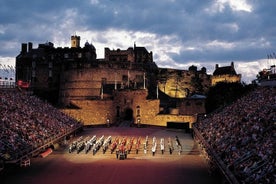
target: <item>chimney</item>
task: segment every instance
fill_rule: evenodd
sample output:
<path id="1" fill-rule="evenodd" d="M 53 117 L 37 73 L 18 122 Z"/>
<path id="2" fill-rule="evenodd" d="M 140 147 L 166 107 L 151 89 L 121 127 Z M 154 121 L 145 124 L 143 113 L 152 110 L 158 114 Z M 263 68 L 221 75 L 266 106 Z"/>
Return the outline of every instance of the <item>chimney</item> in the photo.
<path id="1" fill-rule="evenodd" d="M 32 42 L 28 42 L 28 52 L 30 52 L 31 51 L 33 46 Z"/>
<path id="2" fill-rule="evenodd" d="M 215 69 L 218 69 L 219 67 L 219 65 L 217 63 L 215 66 Z"/>
<path id="3" fill-rule="evenodd" d="M 22 43 L 21 49 L 21 53 L 24 54 L 28 53 L 27 52 L 27 44 L 26 43 Z"/>
<path id="4" fill-rule="evenodd" d="M 231 67 L 234 68 L 234 62 L 232 60 L 231 65 Z"/>

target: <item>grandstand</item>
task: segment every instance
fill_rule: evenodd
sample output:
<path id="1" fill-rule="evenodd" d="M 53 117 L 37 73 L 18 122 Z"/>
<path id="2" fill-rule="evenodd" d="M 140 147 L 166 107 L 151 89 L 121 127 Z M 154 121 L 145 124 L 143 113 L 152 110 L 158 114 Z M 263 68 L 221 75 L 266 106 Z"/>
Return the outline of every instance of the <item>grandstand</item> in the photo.
<path id="1" fill-rule="evenodd" d="M 232 104 L 219 111 L 201 118 L 193 125 L 194 134 L 194 138 L 201 146 L 203 151 L 212 164 L 222 172 L 230 183 L 275 183 L 276 179 L 275 170 L 275 146 L 274 142 L 276 134 L 275 128 L 276 118 L 276 87 L 258 87 L 247 95 L 241 98 Z"/>
<path id="2" fill-rule="evenodd" d="M 44 102 L 36 97 L 31 95 L 25 91 L 24 91 L 15 88 L 5 89 L 0 89 L 0 115 L 1 113 L 0 122 L 0 162 L 5 164 L 12 163 L 21 164 L 30 158 L 38 155 L 46 151 L 50 148 L 54 148 L 55 145 L 65 140 L 70 135 L 81 129 L 82 128 L 82 124 L 64 114 L 54 107 L 49 104 Z"/>
<path id="3" fill-rule="evenodd" d="M 0 64 L 0 88 L 14 88 L 15 86 L 15 70 L 13 66 L 5 65 Z"/>

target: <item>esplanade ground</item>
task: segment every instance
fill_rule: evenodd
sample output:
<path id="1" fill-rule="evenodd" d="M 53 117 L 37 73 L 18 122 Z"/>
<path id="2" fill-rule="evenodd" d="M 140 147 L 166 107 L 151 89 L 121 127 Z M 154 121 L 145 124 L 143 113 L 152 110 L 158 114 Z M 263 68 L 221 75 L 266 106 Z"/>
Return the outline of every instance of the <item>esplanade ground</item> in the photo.
<path id="1" fill-rule="evenodd" d="M 112 127 L 110 128 L 85 128 L 83 132 L 79 133 L 64 145 L 62 145 L 53 151 L 53 153 L 44 158 L 39 157 L 31 159 L 31 165 L 28 167 L 19 167 L 15 169 L 7 169 L 1 176 L 1 184 L 7 183 L 50 184 L 63 183 L 67 184 L 74 183 L 99 183 L 112 184 L 116 183 L 125 184 L 130 183 L 157 184 L 184 184 L 208 184 L 221 183 L 220 178 L 210 173 L 205 159 L 200 153 L 192 138 L 191 134 L 179 129 L 171 129 L 156 127 L 139 128 L 121 127 Z M 91 150 L 87 154 L 83 151 L 77 154 L 77 152 L 69 153 L 68 148 L 69 144 L 81 136 L 85 137 L 95 135 L 99 137 L 103 135 L 106 137 L 109 136 L 129 139 L 134 138 L 141 137 L 141 145 L 138 154 L 132 149 L 125 160 L 118 160 L 115 153 L 111 153 L 108 149 L 104 155 L 101 148 L 94 156 Z M 178 136 L 182 146 L 182 152 L 180 153 L 175 149 L 171 155 L 166 146 L 169 136 L 173 141 L 175 136 Z M 151 149 L 152 138 L 155 136 L 159 144 L 160 137 L 165 139 L 165 151 L 163 155 L 158 144 L 157 151 L 153 157 Z M 147 135 L 149 139 L 149 146 L 146 154 L 144 151 L 143 144 Z"/>

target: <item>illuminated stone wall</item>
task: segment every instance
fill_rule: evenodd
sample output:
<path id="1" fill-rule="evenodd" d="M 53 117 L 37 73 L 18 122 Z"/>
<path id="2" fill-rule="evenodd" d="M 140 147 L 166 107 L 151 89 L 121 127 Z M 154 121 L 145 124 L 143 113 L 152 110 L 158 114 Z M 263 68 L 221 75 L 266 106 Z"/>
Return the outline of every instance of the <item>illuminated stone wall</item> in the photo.
<path id="1" fill-rule="evenodd" d="M 88 100 L 84 100 L 86 101 L 80 100 L 75 100 L 77 101 L 72 101 L 72 103 L 80 108 L 81 109 L 63 109 L 62 111 L 74 118 L 80 121 L 85 125 L 99 125 L 106 124 L 107 118 L 111 119 L 110 120 L 110 124 L 116 121 L 115 110 L 113 107 L 113 101 L 109 100 L 92 100 L 94 101 Z"/>
<path id="2" fill-rule="evenodd" d="M 150 122 L 153 122 L 149 120 L 149 124 L 153 125 L 162 126 L 167 126 L 167 122 L 175 122 L 184 123 L 189 122 L 189 128 L 191 128 L 193 123 L 195 123 L 197 119 L 198 118 L 194 115 L 173 115 L 163 114 L 159 114 L 161 115 L 157 115 L 154 119 L 154 123 L 150 123 Z"/>
<path id="3" fill-rule="evenodd" d="M 213 87 L 216 83 L 221 82 L 225 82 L 230 83 L 239 82 L 240 84 L 241 80 L 241 74 L 235 75 L 227 75 L 229 74 L 225 75 L 213 76 L 211 78 L 211 84 Z"/>
<path id="4" fill-rule="evenodd" d="M 111 123 L 118 121 L 123 121 L 126 117 L 128 112 L 126 111 L 131 110 L 132 112 L 131 116 L 135 124 L 138 114 L 140 117 L 142 122 L 155 122 L 152 121 L 159 112 L 159 104 L 160 104 L 159 100 L 146 100 L 147 94 L 147 90 L 124 90 L 120 91 L 116 91 L 114 95 L 114 100 L 72 100 L 71 103 L 80 109 L 64 109 L 63 111 L 78 120 L 82 121 L 86 125 L 94 125 L 105 124 L 108 117 Z"/>
<path id="5" fill-rule="evenodd" d="M 203 94 L 207 93 L 211 83 L 210 80 L 210 75 L 206 74 L 206 72 L 198 71 L 183 70 L 169 69 L 159 69 L 159 81 L 158 86 L 159 90 L 171 97 L 174 98 L 184 98 L 188 96 L 193 93 L 198 93 Z"/>
<path id="6" fill-rule="evenodd" d="M 111 124 L 117 122 L 124 121 L 126 114 L 126 110 L 132 110 L 132 114 L 133 122 L 137 124 L 137 118 L 139 117 L 141 121 L 139 122 L 142 124 L 152 125 L 159 126 L 167 126 L 167 122 L 178 122 L 182 123 L 185 122 L 189 122 L 190 125 L 196 121 L 196 115 L 191 115 L 159 114 L 159 109 L 160 103 L 159 99 L 153 100 L 146 100 L 147 90 L 133 90 L 135 91 L 127 90 L 119 91 L 114 93 L 115 100 L 73 100 L 72 103 L 81 109 L 65 109 L 62 111 L 80 121 L 85 125 L 105 125 L 107 121 L 107 118 L 109 118 Z"/>

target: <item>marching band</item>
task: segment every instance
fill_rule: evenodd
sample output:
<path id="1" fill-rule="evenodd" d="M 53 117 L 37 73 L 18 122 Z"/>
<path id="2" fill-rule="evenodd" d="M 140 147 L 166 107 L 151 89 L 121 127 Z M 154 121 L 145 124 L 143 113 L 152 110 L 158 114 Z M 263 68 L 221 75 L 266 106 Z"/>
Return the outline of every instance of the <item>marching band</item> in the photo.
<path id="1" fill-rule="evenodd" d="M 92 138 L 89 136 L 85 137 L 81 136 L 77 139 L 72 142 L 69 146 L 69 153 L 74 153 L 72 152 L 76 151 L 78 155 L 83 149 L 86 155 L 91 149 L 94 156 L 102 147 L 104 155 L 109 148 L 111 155 L 114 151 L 116 154 L 116 158 L 123 160 L 127 158 L 127 154 L 130 154 L 132 149 L 135 149 L 135 152 L 137 155 L 140 149 L 140 145 L 143 139 L 140 137 L 136 137 L 132 136 L 129 140 L 127 137 L 115 137 L 113 140 L 111 135 L 105 139 L 105 136 L 98 137 L 94 134 Z M 173 154 L 174 149 L 176 148 L 178 154 L 181 155 L 182 149 L 182 145 L 177 135 L 175 138 L 174 144 L 170 136 L 167 139 L 167 144 L 165 144 L 165 138 L 163 137 L 160 138 L 159 147 L 157 139 L 154 135 L 152 138 L 151 146 L 152 156 L 154 156 L 159 149 L 163 156 L 167 148 L 169 155 Z M 149 145 L 150 145 L 149 136 L 144 137 L 143 147 L 144 153 L 146 156 Z"/>

